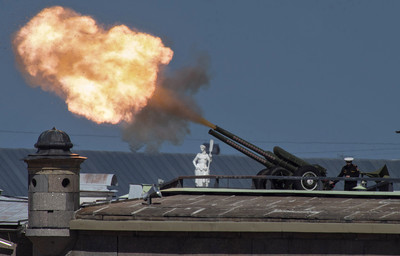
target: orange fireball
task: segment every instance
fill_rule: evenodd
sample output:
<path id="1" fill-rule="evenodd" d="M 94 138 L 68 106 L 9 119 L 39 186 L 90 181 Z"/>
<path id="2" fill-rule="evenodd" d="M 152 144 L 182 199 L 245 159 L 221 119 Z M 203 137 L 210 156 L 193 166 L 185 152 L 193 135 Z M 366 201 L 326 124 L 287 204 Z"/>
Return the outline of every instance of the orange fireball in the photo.
<path id="1" fill-rule="evenodd" d="M 136 113 L 146 106 L 148 101 L 152 96 L 155 90 L 158 73 L 162 65 L 166 65 L 172 60 L 173 52 L 170 48 L 164 46 L 160 38 L 148 34 L 135 31 L 124 25 L 115 26 L 107 31 L 98 25 L 94 19 L 88 16 L 83 16 L 67 8 L 56 6 L 41 11 L 16 33 L 13 43 L 16 54 L 21 65 L 21 69 L 26 72 L 31 82 L 45 90 L 54 92 L 65 100 L 70 111 L 87 118 L 98 123 L 109 123 L 116 124 L 122 121 L 131 122 Z"/>

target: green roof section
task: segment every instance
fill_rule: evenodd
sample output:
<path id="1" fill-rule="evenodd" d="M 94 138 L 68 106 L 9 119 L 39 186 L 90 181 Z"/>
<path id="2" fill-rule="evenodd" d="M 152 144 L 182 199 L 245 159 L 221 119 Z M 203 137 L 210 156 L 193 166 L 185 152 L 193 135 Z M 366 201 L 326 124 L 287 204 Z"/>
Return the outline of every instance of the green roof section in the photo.
<path id="1" fill-rule="evenodd" d="M 290 190 L 260 189 L 243 189 L 221 188 L 170 188 L 161 190 L 161 194 L 162 193 L 166 195 L 179 194 L 233 194 L 238 195 L 242 194 L 249 195 L 261 195 L 266 196 L 270 195 L 291 196 L 316 196 L 351 197 L 360 197 L 393 198 L 400 198 L 400 191 L 387 192 L 381 191 L 350 191 L 328 190 L 315 190 L 311 191 L 301 190 Z"/>

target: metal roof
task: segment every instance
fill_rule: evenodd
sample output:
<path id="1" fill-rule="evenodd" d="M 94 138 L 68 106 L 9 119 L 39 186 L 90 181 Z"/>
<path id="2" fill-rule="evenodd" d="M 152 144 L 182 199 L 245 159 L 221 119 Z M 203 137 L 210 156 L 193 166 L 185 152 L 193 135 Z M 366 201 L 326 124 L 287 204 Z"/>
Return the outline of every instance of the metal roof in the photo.
<path id="1" fill-rule="evenodd" d="M 80 190 L 83 191 L 110 191 L 111 186 L 116 186 L 118 185 L 117 176 L 114 174 L 108 174 L 88 173 L 80 173 Z"/>
<path id="2" fill-rule="evenodd" d="M 18 225 L 22 222 L 26 222 L 28 218 L 28 199 L 26 198 L 18 197 L 0 196 L 0 225 Z"/>
<path id="3" fill-rule="evenodd" d="M 158 179 L 162 179 L 168 181 L 180 176 L 194 175 L 194 169 L 192 161 L 197 153 L 185 154 L 155 153 L 143 153 L 121 152 L 74 150 L 72 148 L 72 152 L 88 158 L 81 166 L 81 173 L 96 173 L 115 174 L 119 182 L 117 195 L 129 194 L 129 184 L 150 184 L 157 183 Z M 25 158 L 36 151 L 35 149 L 10 149 L 0 148 L 0 172 L 2 176 L 0 180 L 0 189 L 3 189 L 2 195 L 23 196 L 27 196 L 27 167 L 23 160 Z M 246 156 L 238 155 L 215 155 L 211 164 L 210 170 L 210 174 L 221 175 L 254 175 L 266 167 Z M 362 172 L 371 172 L 376 170 L 387 164 L 391 178 L 400 178 L 400 160 L 377 160 L 355 159 L 354 163 L 358 165 Z M 327 176 L 337 176 L 344 163 L 343 159 L 320 159 L 304 159 L 313 164 L 318 164 L 328 169 Z M 249 183 L 239 180 L 235 180 L 229 185 L 236 187 L 249 188 Z M 339 182 L 336 189 L 341 189 L 342 185 Z M 399 189 L 396 185 L 394 189 Z"/>

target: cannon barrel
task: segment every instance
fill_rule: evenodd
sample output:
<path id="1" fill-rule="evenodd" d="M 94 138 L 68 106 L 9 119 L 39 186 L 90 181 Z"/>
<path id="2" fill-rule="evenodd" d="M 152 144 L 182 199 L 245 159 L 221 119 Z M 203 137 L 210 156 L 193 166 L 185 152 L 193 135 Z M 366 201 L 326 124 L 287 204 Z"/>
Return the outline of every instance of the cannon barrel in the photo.
<path id="1" fill-rule="evenodd" d="M 280 158 L 271 152 L 266 151 L 239 137 L 220 127 L 216 126 L 214 130 L 210 130 L 209 133 L 210 134 L 224 142 L 234 148 L 249 156 L 259 162 L 270 168 L 277 165 L 287 169 L 293 172 L 299 168 L 283 160 L 279 159 Z M 231 141 L 232 140 L 238 143 L 259 154 L 264 157 L 267 162 L 265 163 L 261 162 L 258 158 L 260 157 Z M 258 156 L 255 158 L 251 155 Z M 232 139 L 230 141 L 226 138 Z M 221 134 L 225 136 L 221 136 Z M 227 138 L 223 137 L 226 136 Z"/>
<path id="2" fill-rule="evenodd" d="M 278 156 L 279 158 L 284 160 L 298 167 L 307 166 L 311 166 L 311 164 L 304 160 L 300 158 L 299 158 L 292 154 L 277 146 L 276 145 L 273 149 L 274 154 Z M 319 171 L 322 176 L 325 176 L 327 172 L 327 170 L 323 167 L 317 164 L 312 165 Z"/>
<path id="3" fill-rule="evenodd" d="M 209 130 L 209 134 L 210 134 L 223 142 L 241 152 L 246 155 L 262 164 L 268 168 L 271 168 L 275 166 L 274 164 L 270 162 L 266 159 L 254 153 L 239 145 L 233 141 L 220 134 L 213 130 Z"/>
<path id="4" fill-rule="evenodd" d="M 278 156 L 280 158 L 296 166 L 303 166 L 310 165 L 310 164 L 302 159 L 299 158 L 281 148 L 277 146 L 276 145 L 273 149 L 274 154 Z"/>

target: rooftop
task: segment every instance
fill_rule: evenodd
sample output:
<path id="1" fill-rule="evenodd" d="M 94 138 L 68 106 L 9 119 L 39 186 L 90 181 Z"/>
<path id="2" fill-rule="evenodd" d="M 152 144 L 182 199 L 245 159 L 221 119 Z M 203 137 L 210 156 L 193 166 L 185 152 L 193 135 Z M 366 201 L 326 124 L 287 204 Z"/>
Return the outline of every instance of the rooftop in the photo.
<path id="1" fill-rule="evenodd" d="M 144 204 L 142 200 L 129 200 L 97 205 L 81 208 L 76 214 L 75 218 L 71 223 L 71 229 L 96 230 L 100 229 L 105 230 L 172 231 L 202 231 L 263 232 L 267 231 L 280 232 L 323 232 L 392 233 L 400 234 L 400 212 L 398 208 L 400 204 L 400 193 L 391 192 L 390 196 L 384 192 L 325 192 L 307 191 L 297 192 L 269 190 L 258 191 L 254 190 L 242 190 L 216 189 L 187 189 L 168 189 L 161 192 L 167 196 L 160 198 L 154 198 L 151 205 Z"/>

